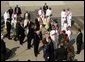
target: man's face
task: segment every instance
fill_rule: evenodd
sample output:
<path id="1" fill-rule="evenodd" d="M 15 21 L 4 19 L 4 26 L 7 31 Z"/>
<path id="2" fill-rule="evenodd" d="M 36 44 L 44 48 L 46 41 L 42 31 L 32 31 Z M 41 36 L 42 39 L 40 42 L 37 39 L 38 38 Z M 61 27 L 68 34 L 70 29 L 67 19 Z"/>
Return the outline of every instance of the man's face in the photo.
<path id="1" fill-rule="evenodd" d="M 18 6 L 19 5 L 15 6 L 18 7 Z"/>
<path id="2" fill-rule="evenodd" d="M 76 32 L 79 33 L 79 31 Z"/>
<path id="3" fill-rule="evenodd" d="M 12 9 L 11 6 L 10 9 Z"/>
<path id="4" fill-rule="evenodd" d="M 45 5 L 47 5 L 46 2 Z"/>

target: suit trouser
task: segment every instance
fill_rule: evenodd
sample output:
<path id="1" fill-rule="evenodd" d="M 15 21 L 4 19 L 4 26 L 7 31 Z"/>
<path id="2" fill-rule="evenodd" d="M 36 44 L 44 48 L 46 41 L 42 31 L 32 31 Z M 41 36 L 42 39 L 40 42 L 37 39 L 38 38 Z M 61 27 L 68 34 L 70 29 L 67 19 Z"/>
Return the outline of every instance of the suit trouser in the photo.
<path id="1" fill-rule="evenodd" d="M 36 58 L 39 52 L 38 49 L 39 45 L 39 41 L 35 41 L 33 42 L 38 42 L 34 44 L 34 51 Z"/>
<path id="2" fill-rule="evenodd" d="M 10 14 L 10 23 L 12 19 L 12 14 Z"/>
<path id="3" fill-rule="evenodd" d="M 24 38 L 25 38 L 25 34 L 24 34 L 20 36 L 19 37 L 20 43 L 22 46 L 23 42 Z"/>
<path id="4" fill-rule="evenodd" d="M 82 44 L 80 44 L 78 45 L 77 43 L 77 52 L 80 53 Z"/>
<path id="5" fill-rule="evenodd" d="M 44 10 L 44 15 L 46 15 L 46 10 Z"/>
<path id="6" fill-rule="evenodd" d="M 17 30 L 16 29 L 15 35 L 16 33 L 15 38 L 17 41 L 19 38 L 19 34 Z"/>
<path id="7" fill-rule="evenodd" d="M 7 29 L 7 34 L 6 34 L 9 39 L 10 37 L 10 29 Z"/>
<path id="8" fill-rule="evenodd" d="M 30 49 L 31 45 L 31 40 L 34 38 L 32 37 L 33 35 L 30 36 L 28 36 L 27 43 L 27 48 Z"/>

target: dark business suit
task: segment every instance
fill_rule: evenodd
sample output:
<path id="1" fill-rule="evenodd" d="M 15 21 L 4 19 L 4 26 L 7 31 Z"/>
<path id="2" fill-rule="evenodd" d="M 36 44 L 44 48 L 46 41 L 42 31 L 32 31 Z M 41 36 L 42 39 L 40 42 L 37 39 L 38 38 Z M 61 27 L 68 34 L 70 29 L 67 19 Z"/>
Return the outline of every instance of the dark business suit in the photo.
<path id="1" fill-rule="evenodd" d="M 67 52 L 65 48 L 63 47 L 56 49 L 55 52 L 55 60 L 60 61 L 66 60 L 67 58 Z"/>
<path id="2" fill-rule="evenodd" d="M 19 33 L 20 29 L 19 31 L 20 25 L 20 23 L 18 21 L 16 24 L 16 33 L 15 40 L 19 40 L 19 35 L 20 31 Z"/>
<path id="3" fill-rule="evenodd" d="M 37 58 L 38 52 L 39 54 L 38 48 L 39 48 L 40 36 L 38 34 L 34 33 L 34 44 L 33 42 L 34 46 L 34 53 Z"/>
<path id="4" fill-rule="evenodd" d="M 52 40 L 51 42 L 50 42 L 47 44 L 45 44 L 44 49 L 44 55 L 45 61 L 54 61 L 54 48 Z M 48 59 L 48 57 L 49 57 L 49 58 Z"/>
<path id="5" fill-rule="evenodd" d="M 10 37 L 11 25 L 10 21 L 9 20 L 6 22 L 7 28 L 7 32 L 6 36 L 7 36 L 9 40 L 10 38 Z"/>
<path id="6" fill-rule="evenodd" d="M 77 47 L 77 53 L 80 53 L 82 44 L 82 36 L 83 38 L 82 32 L 80 32 L 77 37 L 76 41 Z"/>
<path id="7" fill-rule="evenodd" d="M 21 12 L 21 8 L 19 7 L 15 7 L 14 12 L 18 15 L 19 15 L 23 12 Z"/>
<path id="8" fill-rule="evenodd" d="M 23 27 L 20 25 L 19 30 L 19 39 L 21 46 L 23 43 L 23 41 L 25 37 L 25 35 L 24 31 L 25 31 Z"/>
<path id="9" fill-rule="evenodd" d="M 10 17 L 10 22 L 12 19 L 13 9 L 12 8 L 8 10 Z"/>
<path id="10" fill-rule="evenodd" d="M 48 8 L 48 6 L 46 5 L 43 6 L 44 15 L 46 15 L 46 11 Z"/>
<path id="11" fill-rule="evenodd" d="M 35 22 L 36 29 L 34 30 L 38 31 L 36 30 L 40 30 L 40 25 L 38 19 L 36 17 Z"/>
<path id="12" fill-rule="evenodd" d="M 31 41 L 34 37 L 34 30 L 33 26 L 32 28 L 33 24 L 31 21 L 30 24 L 28 23 L 29 34 L 28 32 L 27 37 L 27 48 L 30 49 L 31 45 Z"/>

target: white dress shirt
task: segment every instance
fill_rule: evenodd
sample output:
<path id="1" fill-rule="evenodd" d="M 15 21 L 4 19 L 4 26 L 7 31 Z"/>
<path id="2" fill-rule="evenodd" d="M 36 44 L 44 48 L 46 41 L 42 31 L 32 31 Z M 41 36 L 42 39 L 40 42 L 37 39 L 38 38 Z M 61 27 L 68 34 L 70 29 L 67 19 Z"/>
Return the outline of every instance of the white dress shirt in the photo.
<path id="1" fill-rule="evenodd" d="M 56 30 L 51 30 L 50 32 L 50 36 L 53 41 L 57 41 L 56 40 L 58 36 L 58 31 Z"/>
<path id="2" fill-rule="evenodd" d="M 24 22 L 24 27 L 28 25 L 27 24 L 29 20 L 27 19 L 25 19 Z"/>
<path id="3" fill-rule="evenodd" d="M 42 14 L 42 10 L 39 10 L 38 13 L 39 16 L 43 15 Z"/>
<path id="4" fill-rule="evenodd" d="M 67 34 L 69 39 L 70 39 L 71 34 L 71 30 L 67 30 L 66 33 Z"/>
<path id="5" fill-rule="evenodd" d="M 8 17 L 9 19 L 9 13 L 5 12 L 4 14 L 4 18 L 6 21 Z"/>
<path id="6" fill-rule="evenodd" d="M 62 29 L 60 30 L 65 30 L 66 32 L 68 25 L 67 23 L 64 23 Z"/>
<path id="7" fill-rule="evenodd" d="M 69 26 L 71 26 L 71 22 L 72 16 L 72 12 L 68 11 L 67 16 L 67 21 Z"/>

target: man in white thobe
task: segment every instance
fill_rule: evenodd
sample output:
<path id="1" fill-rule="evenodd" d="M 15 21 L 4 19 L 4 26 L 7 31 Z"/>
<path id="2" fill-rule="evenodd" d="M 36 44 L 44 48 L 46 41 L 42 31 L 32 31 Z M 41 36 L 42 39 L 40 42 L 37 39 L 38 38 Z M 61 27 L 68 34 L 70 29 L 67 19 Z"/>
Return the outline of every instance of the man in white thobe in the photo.
<path id="1" fill-rule="evenodd" d="M 40 16 L 42 18 L 44 13 L 41 7 L 38 11 L 39 18 Z"/>
<path id="2" fill-rule="evenodd" d="M 46 17 L 51 17 L 52 13 L 51 7 L 50 9 L 49 7 L 46 11 Z"/>
<path id="3" fill-rule="evenodd" d="M 64 8 L 62 12 L 61 10 L 61 29 L 63 27 L 64 23 L 64 22 L 66 19 L 66 12 Z"/>
<path id="4" fill-rule="evenodd" d="M 68 26 L 72 27 L 71 26 L 72 17 L 72 13 L 68 8 L 67 10 L 67 20 Z"/>
<path id="5" fill-rule="evenodd" d="M 6 24 L 8 17 L 9 19 L 9 14 L 7 10 L 4 14 L 4 18 L 5 26 L 6 29 Z"/>

